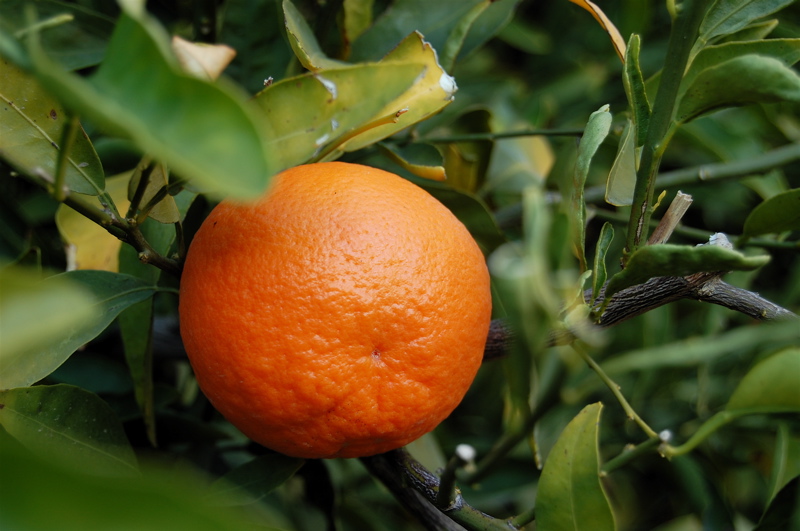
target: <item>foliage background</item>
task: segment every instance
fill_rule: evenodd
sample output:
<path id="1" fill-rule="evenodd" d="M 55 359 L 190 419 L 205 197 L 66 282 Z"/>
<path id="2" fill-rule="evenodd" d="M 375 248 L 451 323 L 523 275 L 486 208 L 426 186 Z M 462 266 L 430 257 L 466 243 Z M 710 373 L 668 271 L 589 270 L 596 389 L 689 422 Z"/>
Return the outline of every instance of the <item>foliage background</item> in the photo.
<path id="1" fill-rule="evenodd" d="M 148 426 L 138 405 L 117 321 L 41 383 L 73 385 L 102 397 L 120 421 L 138 459 L 158 470 L 142 480 L 99 479 L 45 464 L 19 450 L 4 429 L 0 434 L 10 453 L 4 458 L 3 483 L 14 482 L 17 494 L 5 499 L 4 510 L 16 503 L 14 514 L 42 511 L 31 495 L 51 506 L 109 509 L 108 519 L 122 518 L 123 510 L 165 515 L 159 525 L 167 527 L 172 509 L 160 507 L 174 495 L 173 507 L 186 507 L 182 525 L 195 520 L 196 529 L 229 528 L 232 521 L 281 529 L 419 529 L 419 525 L 356 460 L 298 462 L 275 455 L 247 441 L 215 412 L 196 387 L 176 330 L 176 279 L 162 274 L 154 306 L 152 356 L 154 426 Z M 439 115 L 419 125 L 414 134 L 424 138 L 527 129 L 582 129 L 593 111 L 608 103 L 614 116 L 611 132 L 594 158 L 586 188 L 603 187 L 617 148 L 627 103 L 621 79 L 621 65 L 606 34 L 588 14 L 570 2 L 499 1 L 498 33 L 484 44 L 475 40 L 451 70 L 459 86 L 455 101 Z M 764 332 L 749 319 L 718 307 L 685 300 L 657 309 L 607 331 L 591 353 L 620 384 L 634 408 L 656 431 L 669 430 L 682 441 L 725 404 L 742 376 L 759 360 L 786 345 L 800 345 L 792 331 Z M 800 473 L 800 427 L 795 416 L 752 416 L 717 431 L 693 453 L 667 461 L 653 451 L 603 479 L 620 529 L 745 529 L 759 520 L 774 493 L 775 473 L 789 480 Z M 534 353 L 535 367 L 519 358 L 487 362 L 463 404 L 436 432 L 411 446 L 412 453 L 431 470 L 443 466 L 457 444 L 469 443 L 482 455 L 517 422 L 508 380 L 519 373 L 536 388 L 549 360 L 561 360 L 569 369 L 555 404 L 535 427 L 535 453 L 523 441 L 476 486 L 461 485 L 465 499 L 480 510 L 504 519 L 532 508 L 539 474 L 536 458 L 545 459 L 565 425 L 588 403 L 606 403 L 600 435 L 600 458 L 605 462 L 644 438 L 597 377 L 567 348 Z M 445 184 L 424 184 L 462 218 L 488 252 L 505 241 L 522 237 L 519 204 L 528 186 L 556 193 L 571 178 L 577 144 L 574 136 L 528 137 L 440 144 L 451 179 Z M 286 39 L 280 2 L 272 0 L 228 0 L 223 2 L 149 1 L 146 8 L 171 32 L 193 41 L 222 42 L 238 51 L 225 75 L 252 95 L 262 89 L 267 76 L 278 81 L 303 72 Z M 744 160 L 800 139 L 796 102 L 728 109 L 700 119 L 680 129 L 663 159 L 662 173 L 708 163 Z M 5 162 L 0 168 L 0 258 L 51 273 L 68 267 L 63 242 L 55 222 L 58 203 L 45 191 L 18 177 Z M 695 200 L 683 223 L 706 233 L 678 232 L 671 243 L 701 243 L 711 231 L 741 235 L 745 218 L 761 201 L 782 190 L 800 188 L 800 161 L 747 178 L 681 185 Z M 50 47 L 82 74 L 90 74 L 102 54 L 120 10 L 110 2 L 87 0 L 76 2 L 34 2 L 41 17 L 73 9 L 79 21 L 77 34 Z M 662 66 L 671 22 L 662 1 L 622 0 L 601 6 L 624 35 L 642 35 L 642 70 L 648 78 Z M 726 280 L 755 291 L 787 309 L 800 309 L 800 260 L 795 232 L 785 239 L 796 245 L 766 245 L 772 262 L 755 272 L 730 274 Z M 295 2 L 329 56 L 338 57 L 343 49 L 336 21 L 342 2 Z M 141 154 L 135 146 L 84 121 L 108 177 L 135 167 Z M 407 2 L 394 2 L 416 13 L 422 33 L 434 32 L 452 3 Z M 626 209 L 611 207 L 598 199 L 588 229 L 589 255 L 604 219 L 616 219 L 624 233 Z M 373 146 L 344 155 L 341 159 L 382 166 L 421 182 L 386 156 L 383 148 Z M 796 4 L 780 12 L 772 37 L 800 37 L 800 9 Z M 21 27 L 22 2 L 4 0 L 0 5 L 4 31 Z M 184 217 L 188 235 L 214 202 L 199 198 Z M 229 489 L 214 480 L 259 457 L 262 468 L 241 469 L 228 478 L 245 489 Z M 59 528 L 88 528 L 71 510 L 58 517 Z M 608 256 L 620 257 L 623 238 L 617 237 Z M 375 1 L 375 15 L 389 8 L 389 2 Z M 553 263 L 564 251 L 553 244 Z M 177 484 L 163 487 L 165 472 Z M 26 326 L 36 327 L 36 315 L 30 314 Z M 40 455 L 54 450 L 45 444 Z"/>

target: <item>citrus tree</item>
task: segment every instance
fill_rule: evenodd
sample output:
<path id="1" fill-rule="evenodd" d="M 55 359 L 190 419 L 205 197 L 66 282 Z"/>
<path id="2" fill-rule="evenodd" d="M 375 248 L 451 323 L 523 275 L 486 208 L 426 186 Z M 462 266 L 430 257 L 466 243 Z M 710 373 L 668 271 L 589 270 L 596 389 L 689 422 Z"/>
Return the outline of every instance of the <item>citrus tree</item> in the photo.
<path id="1" fill-rule="evenodd" d="M 800 304 L 800 77 L 793 65 L 800 59 L 800 11 L 793 0 L 713 0 L 524 2 L 517 0 L 237 0 L 190 2 L 3 0 L 0 4 L 0 198 L 0 457 L 2 526 L 12 529 L 104 529 L 126 525 L 149 529 L 592 529 L 792 529 L 800 526 L 800 327 L 795 312 Z M 182 344 L 178 323 L 182 269 L 194 235 L 219 201 L 252 201 L 270 189 L 273 176 L 292 167 L 336 160 L 390 171 L 418 185 L 458 217 L 479 245 L 491 275 L 493 318 L 488 331 L 477 325 L 469 342 L 485 343 L 482 366 L 461 404 L 435 430 L 400 448 L 352 459 L 307 459 L 281 445 L 282 454 L 251 441 L 223 417 L 200 390 Z M 438 307 L 448 322 L 459 323 L 458 293 L 450 291 Z M 439 382 L 464 375 L 458 360 L 436 368 Z M 461 264 L 448 263 L 445 281 L 470 279 Z M 424 290 L 429 278 L 423 268 L 413 284 Z M 205 283 L 192 272 L 195 293 Z M 294 378 L 314 380 L 312 369 Z"/>

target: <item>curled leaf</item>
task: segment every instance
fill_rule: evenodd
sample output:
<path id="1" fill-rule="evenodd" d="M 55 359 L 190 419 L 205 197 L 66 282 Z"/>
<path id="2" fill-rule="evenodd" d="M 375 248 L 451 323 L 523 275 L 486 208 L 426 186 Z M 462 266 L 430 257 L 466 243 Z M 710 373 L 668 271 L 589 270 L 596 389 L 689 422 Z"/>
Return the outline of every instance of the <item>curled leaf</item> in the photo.
<path id="1" fill-rule="evenodd" d="M 608 33 L 615 50 L 621 61 L 625 62 L 626 48 L 625 41 L 619 31 L 613 23 L 598 6 L 589 0 L 568 0 L 580 6 L 591 13 L 604 30 Z"/>
<path id="2" fill-rule="evenodd" d="M 769 260 L 769 256 L 748 256 L 733 250 L 717 245 L 703 245 L 694 247 L 668 244 L 643 246 L 631 254 L 625 268 L 610 279 L 607 285 L 605 295 L 607 299 L 623 289 L 643 283 L 652 278 L 662 276 L 687 276 L 695 273 L 738 270 L 747 271 L 756 269 L 766 264 Z"/>

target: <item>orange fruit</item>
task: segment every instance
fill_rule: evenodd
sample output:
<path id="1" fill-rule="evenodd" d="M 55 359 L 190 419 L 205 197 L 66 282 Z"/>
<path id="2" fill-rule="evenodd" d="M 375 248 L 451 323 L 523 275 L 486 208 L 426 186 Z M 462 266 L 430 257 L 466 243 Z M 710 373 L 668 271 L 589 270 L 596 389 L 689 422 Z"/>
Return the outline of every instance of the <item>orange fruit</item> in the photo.
<path id="1" fill-rule="evenodd" d="M 483 255 L 465 227 L 443 205 L 415 184 L 385 171 L 356 164 L 333 162 L 295 167 L 276 176 L 267 193 L 254 203 L 221 202 L 203 223 L 188 249 L 180 289 L 180 326 L 184 344 L 201 389 L 220 412 L 252 440 L 281 453 L 302 458 L 358 457 L 377 454 L 403 446 L 435 428 L 461 402 L 481 363 L 491 315 L 489 276 Z"/>

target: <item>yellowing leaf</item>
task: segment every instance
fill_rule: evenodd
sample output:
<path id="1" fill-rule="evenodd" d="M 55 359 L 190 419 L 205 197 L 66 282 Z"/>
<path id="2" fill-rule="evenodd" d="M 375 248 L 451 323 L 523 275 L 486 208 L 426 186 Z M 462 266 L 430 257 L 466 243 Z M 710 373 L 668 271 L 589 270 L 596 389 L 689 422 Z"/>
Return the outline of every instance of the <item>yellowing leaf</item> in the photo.
<path id="1" fill-rule="evenodd" d="M 83 269 L 101 270 L 114 272 L 118 271 L 118 257 L 121 241 L 107 232 L 106 230 L 70 208 L 62 204 L 58 209 L 55 218 L 56 224 L 63 239 L 68 246 L 68 270 Z M 127 187 L 131 172 L 110 178 L 106 182 L 106 188 L 117 206 L 123 212 L 128 208 Z"/>
<path id="2" fill-rule="evenodd" d="M 400 146 L 388 144 L 379 144 L 379 147 L 394 161 L 408 171 L 420 177 L 437 181 L 444 181 L 447 177 L 443 163 L 442 154 L 433 146 L 426 144 L 410 144 L 406 146 Z"/>
<path id="3" fill-rule="evenodd" d="M 223 44 L 192 43 L 175 35 L 172 39 L 172 48 L 180 64 L 184 71 L 201 79 L 210 80 L 217 79 L 234 58 L 236 54 L 235 49 Z"/>
<path id="4" fill-rule="evenodd" d="M 410 63 L 424 65 L 423 73 L 406 91 L 375 114 L 376 118 L 392 114 L 401 109 L 408 109 L 398 123 L 373 128 L 348 141 L 341 149 L 346 152 L 355 151 L 389 136 L 438 112 L 452 101 L 457 88 L 455 79 L 445 72 L 437 60 L 436 52 L 420 33 L 414 32 L 407 37 L 393 50 L 381 60 L 379 64 L 395 64 L 400 65 Z"/>
<path id="5" fill-rule="evenodd" d="M 331 145 L 337 146 L 347 137 L 380 116 L 381 108 L 401 95 L 418 80 L 425 65 L 411 62 L 401 65 L 373 63 L 328 70 L 285 79 L 266 88 L 256 95 L 255 102 L 263 111 L 262 119 L 266 120 L 275 133 L 272 145 L 281 158 L 281 166 L 285 168 L 307 162 Z"/>
<path id="6" fill-rule="evenodd" d="M 611 21 L 597 5 L 588 0 L 568 0 L 582 7 L 591 13 L 605 31 L 608 33 L 614 47 L 620 59 L 624 63 L 626 51 L 626 46 L 625 41 L 619 31 Z"/>

